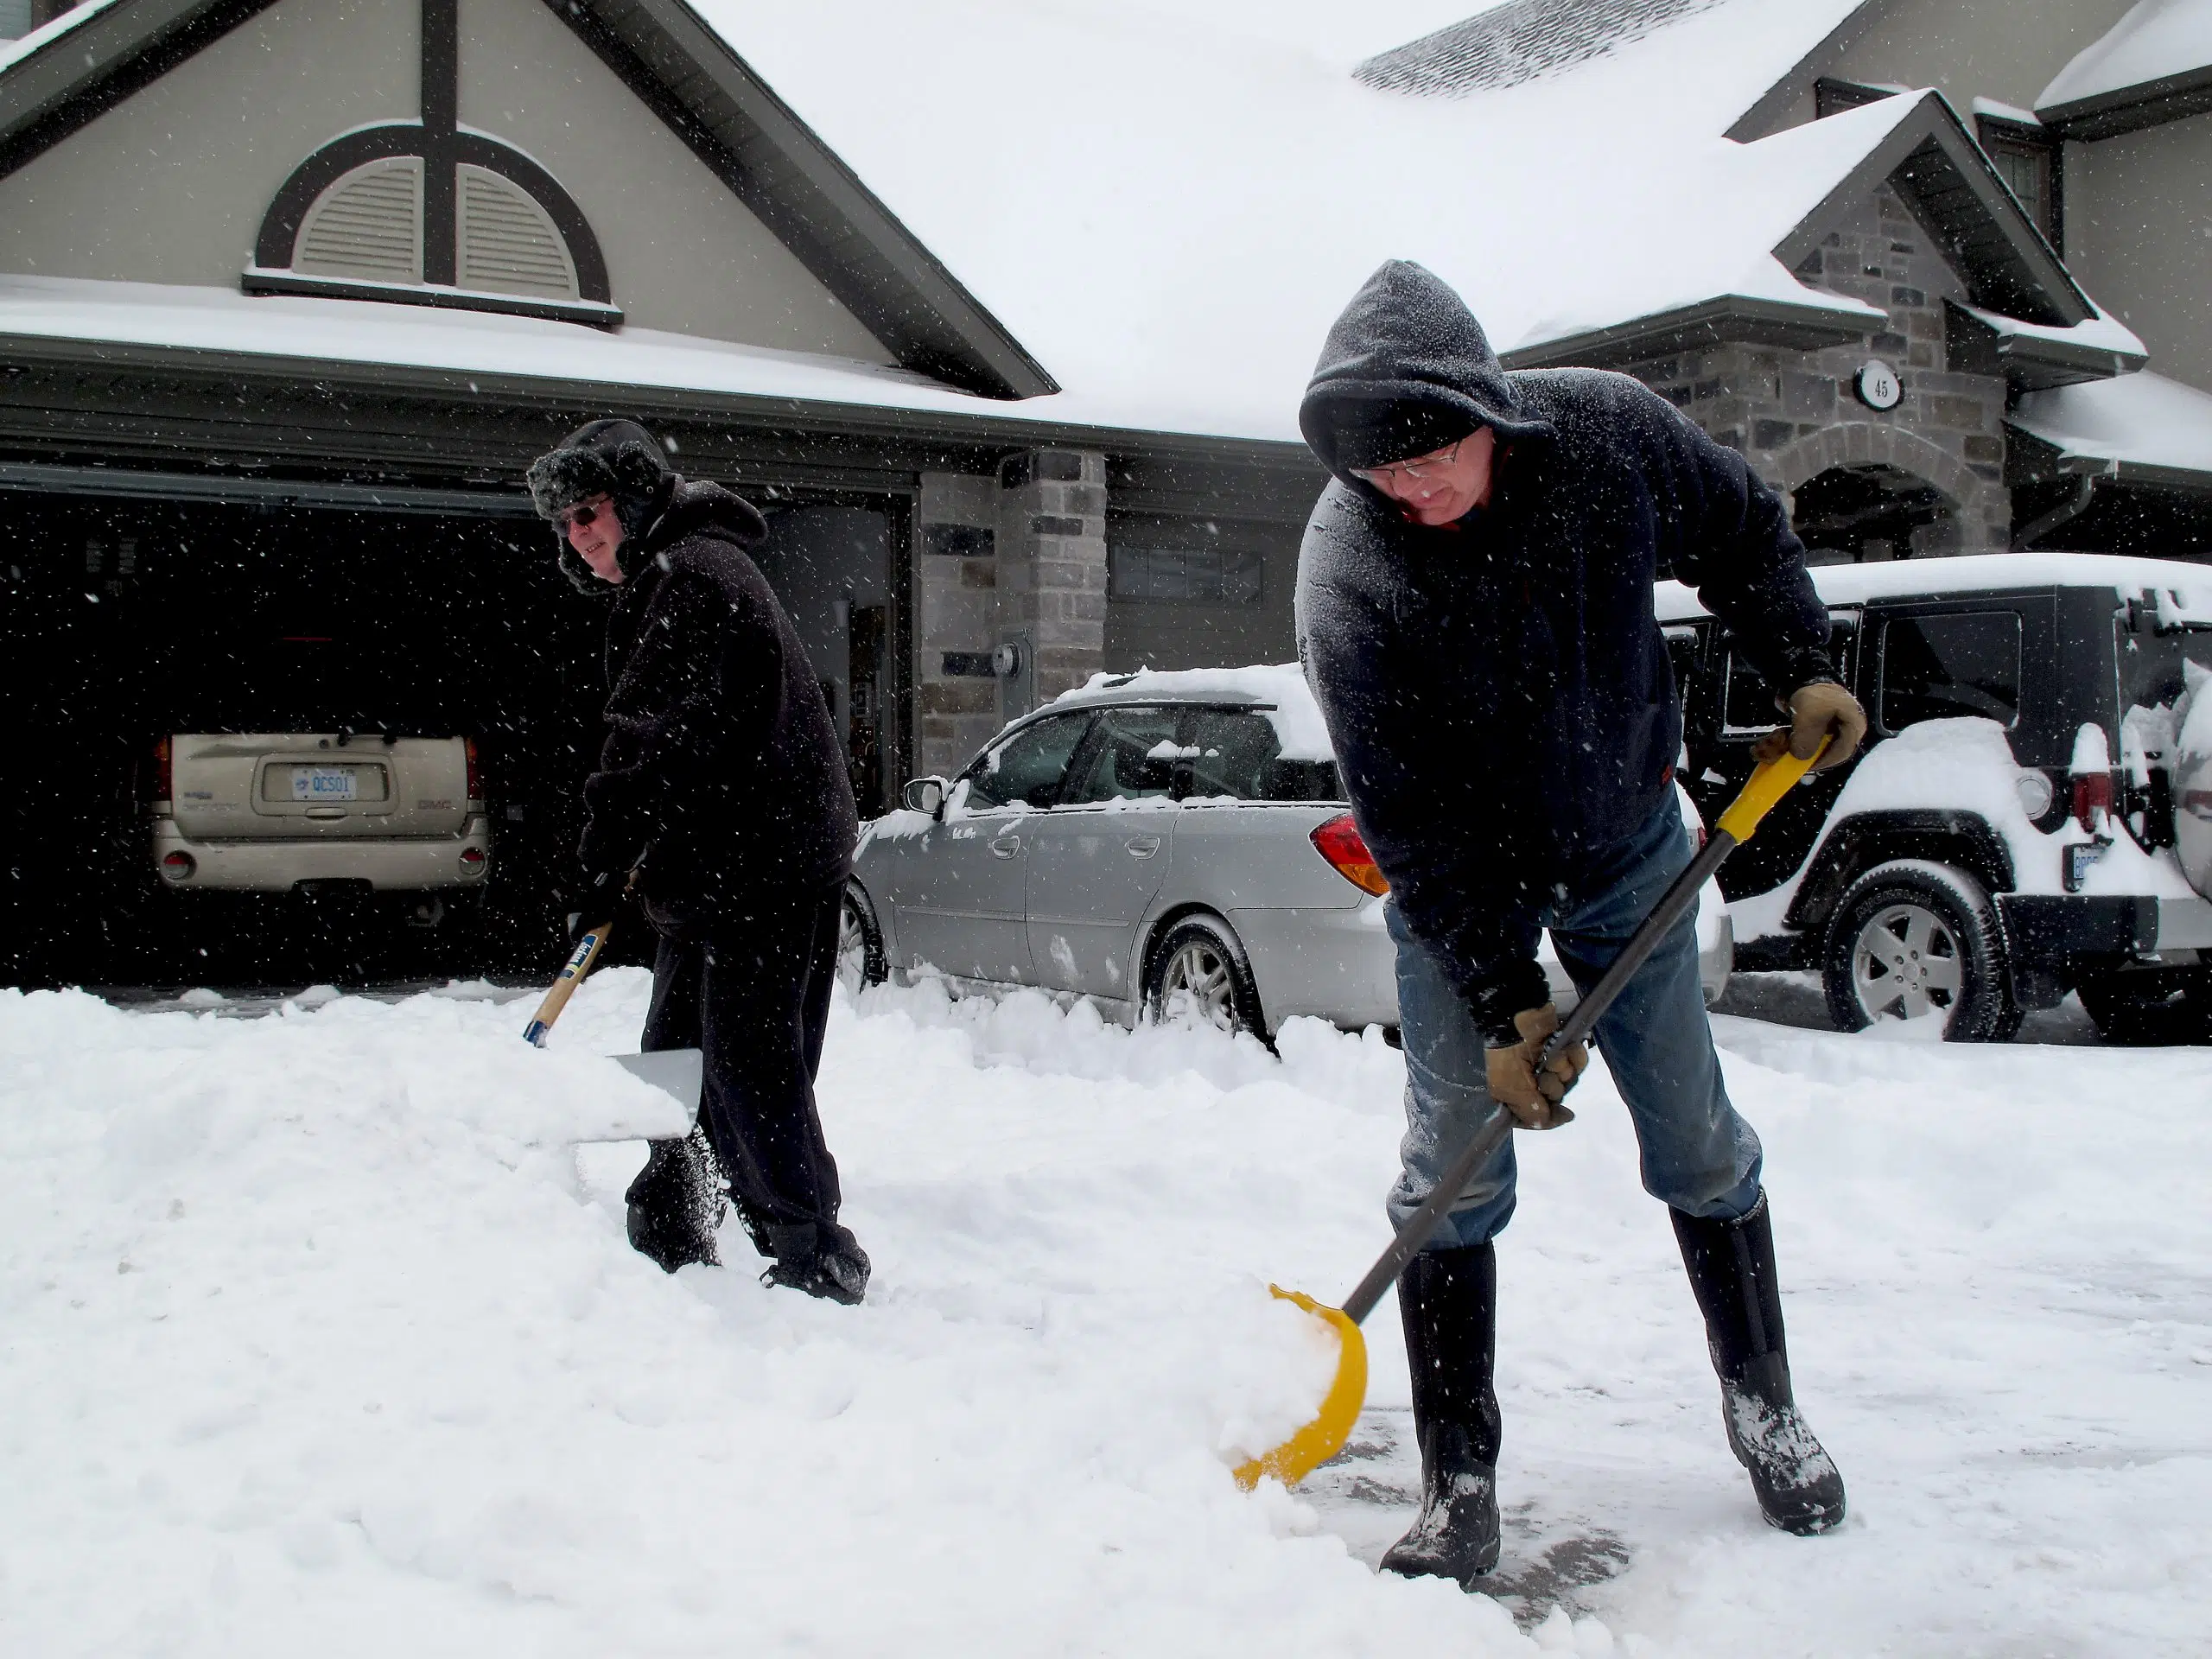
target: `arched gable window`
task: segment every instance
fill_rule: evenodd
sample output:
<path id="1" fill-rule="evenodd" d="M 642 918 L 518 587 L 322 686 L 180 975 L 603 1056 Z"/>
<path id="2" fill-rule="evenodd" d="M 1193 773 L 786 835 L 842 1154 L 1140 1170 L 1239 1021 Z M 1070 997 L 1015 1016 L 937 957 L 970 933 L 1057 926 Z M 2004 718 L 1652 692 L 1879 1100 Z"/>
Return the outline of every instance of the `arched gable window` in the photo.
<path id="1" fill-rule="evenodd" d="M 250 294 L 307 294 L 505 312 L 615 327 L 622 315 L 612 302 L 604 257 L 579 207 L 549 171 L 518 149 L 486 134 L 464 130 L 457 124 L 457 41 L 454 0 L 424 0 L 423 10 L 423 109 L 421 122 L 384 124 L 346 133 L 324 145 L 297 168 L 268 208 L 243 285 Z"/>

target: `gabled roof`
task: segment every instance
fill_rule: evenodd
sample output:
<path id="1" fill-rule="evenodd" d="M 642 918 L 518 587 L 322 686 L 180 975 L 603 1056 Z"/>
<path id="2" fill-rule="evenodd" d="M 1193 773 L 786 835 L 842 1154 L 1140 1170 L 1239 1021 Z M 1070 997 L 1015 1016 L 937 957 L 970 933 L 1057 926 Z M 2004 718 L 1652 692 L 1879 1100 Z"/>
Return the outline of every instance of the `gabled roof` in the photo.
<path id="1" fill-rule="evenodd" d="M 2086 140 L 2112 137 L 2212 110 L 2212 0 L 2140 0 L 2111 30 L 2074 57 L 2037 99 L 2037 113 L 2044 124 L 2058 129 L 2066 137 Z"/>
<path id="2" fill-rule="evenodd" d="M 1052 392 L 1058 385 L 1021 345 L 683 0 L 565 0 L 551 8 L 693 149 L 906 368 L 990 397 L 1026 397 Z M 0 177 L 19 167 L 276 0 L 95 0 L 0 55 Z"/>

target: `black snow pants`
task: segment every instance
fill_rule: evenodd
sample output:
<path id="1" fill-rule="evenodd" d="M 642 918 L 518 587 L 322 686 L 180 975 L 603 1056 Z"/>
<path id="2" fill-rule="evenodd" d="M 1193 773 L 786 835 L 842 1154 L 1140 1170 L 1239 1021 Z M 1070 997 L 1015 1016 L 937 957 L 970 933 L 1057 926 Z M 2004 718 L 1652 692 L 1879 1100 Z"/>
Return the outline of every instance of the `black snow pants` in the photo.
<path id="1" fill-rule="evenodd" d="M 724 1173 L 741 1222 L 764 1256 L 798 1257 L 852 1243 L 837 1222 L 841 1195 L 836 1166 L 824 1140 L 813 1094 L 834 981 L 843 883 L 702 929 L 664 928 L 656 959 L 653 994 L 641 1045 L 645 1052 L 696 1046 L 702 1051 L 703 1082 L 701 1119 Z"/>

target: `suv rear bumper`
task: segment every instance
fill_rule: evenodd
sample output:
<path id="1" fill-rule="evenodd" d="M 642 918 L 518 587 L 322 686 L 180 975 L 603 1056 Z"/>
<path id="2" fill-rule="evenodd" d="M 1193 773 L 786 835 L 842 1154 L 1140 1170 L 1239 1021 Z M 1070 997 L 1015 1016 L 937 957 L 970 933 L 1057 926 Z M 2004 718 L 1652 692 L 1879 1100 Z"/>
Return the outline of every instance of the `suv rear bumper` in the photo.
<path id="1" fill-rule="evenodd" d="M 2015 959 L 2051 965 L 2082 957 L 2124 957 L 2187 949 L 2212 950 L 2212 901 L 2202 898 L 2163 899 L 2140 895 L 2080 895 L 2000 893 L 1995 897 Z"/>
<path id="2" fill-rule="evenodd" d="M 154 820 L 150 855 L 162 887 L 178 891 L 283 892 L 302 881 L 334 880 L 366 881 L 374 890 L 415 891 L 480 887 L 491 863 L 492 842 L 489 819 L 472 817 L 459 836 L 423 839 L 195 840 L 181 835 L 172 819 Z M 165 872 L 162 861 L 180 851 L 194 860 L 194 874 L 180 880 Z M 463 861 L 472 849 L 478 856 L 472 864 Z"/>

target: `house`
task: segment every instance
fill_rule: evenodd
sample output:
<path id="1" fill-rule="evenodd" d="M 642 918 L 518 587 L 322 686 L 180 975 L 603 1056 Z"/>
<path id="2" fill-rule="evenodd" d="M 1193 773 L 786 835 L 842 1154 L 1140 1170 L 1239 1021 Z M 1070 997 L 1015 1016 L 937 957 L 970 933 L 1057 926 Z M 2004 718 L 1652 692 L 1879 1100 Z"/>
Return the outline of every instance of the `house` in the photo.
<path id="1" fill-rule="evenodd" d="M 1598 365 L 1639 374 L 1794 495 L 1800 529 L 1827 558 L 2003 549 L 2087 452 L 2023 406 L 2144 378 L 2145 342 L 2082 282 L 1957 102 L 1930 88 L 1819 106 L 1864 7 L 1847 0 L 1519 0 L 1376 41 L 1357 32 L 1421 13 L 1421 0 L 1310 34 L 1263 10 L 982 7 L 969 0 L 789 6 L 723 0 L 90 0 L 0 50 L 0 480 L 19 527 L 3 595 L 33 727 L 67 740 L 11 763 L 26 866 L 66 869 L 65 920 L 137 880 L 129 806 L 139 750 L 178 722 L 306 718 L 346 692 L 359 720 L 446 721 L 480 734 L 503 811 L 500 865 L 518 918 L 558 883 L 596 728 L 592 605 L 560 585 L 517 481 L 528 458 L 590 415 L 632 411 L 669 436 L 683 470 L 732 482 L 771 513 L 764 566 L 793 607 L 872 807 L 914 772 L 953 768 L 1005 717 L 1101 670 L 1285 656 L 1297 537 L 1321 478 L 1295 434 L 1297 398 L 1327 322 L 1382 258 L 1416 257 L 1461 288 L 1511 363 Z"/>

